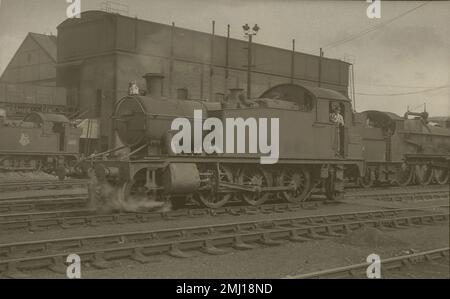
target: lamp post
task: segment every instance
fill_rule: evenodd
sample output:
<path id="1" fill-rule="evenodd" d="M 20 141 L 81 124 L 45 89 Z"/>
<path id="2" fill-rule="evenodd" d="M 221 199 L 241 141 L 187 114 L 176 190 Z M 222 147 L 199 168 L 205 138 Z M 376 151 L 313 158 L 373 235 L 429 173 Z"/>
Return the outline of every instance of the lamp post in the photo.
<path id="1" fill-rule="evenodd" d="M 248 36 L 248 53 L 247 74 L 247 98 L 250 99 L 251 97 L 251 77 L 252 57 L 252 40 L 254 35 L 256 35 L 260 28 L 256 23 L 252 28 L 247 24 L 246 23 L 243 27 L 244 32 L 246 36 Z"/>

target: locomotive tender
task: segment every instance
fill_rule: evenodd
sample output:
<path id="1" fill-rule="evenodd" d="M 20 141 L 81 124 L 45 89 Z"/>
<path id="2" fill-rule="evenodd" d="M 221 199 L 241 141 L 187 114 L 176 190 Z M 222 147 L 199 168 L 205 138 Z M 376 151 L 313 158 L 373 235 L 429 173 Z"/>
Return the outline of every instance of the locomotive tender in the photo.
<path id="1" fill-rule="evenodd" d="M 323 88 L 286 84 L 277 85 L 267 90 L 257 99 L 240 98 L 238 89 L 231 90 L 224 103 L 189 100 L 185 92 L 175 100 L 162 96 L 163 75 L 150 73 L 143 77 L 147 79 L 147 95 L 128 95 L 117 102 L 113 116 L 114 126 L 123 146 L 98 155 L 83 162 L 85 169 L 91 168 L 97 182 L 115 184 L 122 200 L 136 196 L 162 201 L 167 200 L 181 204 L 193 198 L 207 207 L 217 208 L 237 199 L 252 205 L 259 205 L 272 198 L 284 199 L 289 202 L 300 202 L 306 200 L 313 191 L 320 191 L 332 200 L 342 197 L 345 181 L 353 181 L 367 187 L 376 182 L 387 182 L 405 185 L 412 182 L 415 176 L 420 184 L 430 183 L 433 178 L 440 184 L 448 179 L 448 161 L 450 153 L 450 132 L 429 128 L 423 119 L 406 120 L 392 114 L 375 111 L 355 113 L 348 98 L 338 92 Z M 195 110 L 201 110 L 204 118 L 213 117 L 223 120 L 230 118 L 279 118 L 279 159 L 277 164 L 271 165 L 260 164 L 261 153 L 175 154 L 170 145 L 175 132 L 170 129 L 174 119 L 182 117 L 193 121 Z M 336 105 L 340 107 L 345 124 L 342 128 L 330 121 L 330 113 Z M 90 197 L 98 206 L 109 200 L 95 186 L 90 186 Z M 248 133 L 244 138 L 234 140 L 234 144 L 245 143 L 248 147 L 249 139 Z M 127 154 L 117 155 L 124 147 L 129 149 Z M 432 146 L 427 146 L 431 139 L 436 141 Z"/>
<path id="2" fill-rule="evenodd" d="M 72 126 L 67 118 L 63 115 L 57 114 L 33 112 L 28 114 L 19 122 L 6 119 L 6 112 L 0 109 L 0 172 L 21 171 L 33 171 L 42 170 L 49 173 L 56 173 L 62 180 L 66 175 L 66 169 L 78 162 L 79 144 L 79 139 L 81 135 L 81 130 Z"/>

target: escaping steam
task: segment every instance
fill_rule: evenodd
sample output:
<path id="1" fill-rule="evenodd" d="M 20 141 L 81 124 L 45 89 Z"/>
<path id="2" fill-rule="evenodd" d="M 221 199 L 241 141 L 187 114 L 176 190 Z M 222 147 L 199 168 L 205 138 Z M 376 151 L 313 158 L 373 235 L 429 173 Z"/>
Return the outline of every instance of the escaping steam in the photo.
<path id="1" fill-rule="evenodd" d="M 152 211 L 167 212 L 171 210 L 171 206 L 170 202 L 160 202 L 146 196 L 130 196 L 124 199 L 120 187 L 114 186 L 106 181 L 101 183 L 91 171 L 89 174 L 90 178 L 89 185 L 90 194 L 89 203 L 90 208 L 99 212 L 110 213 L 115 211 L 134 212 L 143 212 Z"/>

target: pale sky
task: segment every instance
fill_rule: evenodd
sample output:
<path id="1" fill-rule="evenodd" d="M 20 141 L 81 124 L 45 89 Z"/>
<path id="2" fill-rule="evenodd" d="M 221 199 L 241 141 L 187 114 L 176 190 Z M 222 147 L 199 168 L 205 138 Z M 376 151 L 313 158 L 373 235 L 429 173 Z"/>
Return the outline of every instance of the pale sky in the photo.
<path id="1" fill-rule="evenodd" d="M 374 26 L 378 26 L 420 5 L 424 1 L 381 1 L 381 19 L 369 19 L 366 14 L 367 3 L 363 0 L 349 1 L 249 0 L 119 0 L 118 2 L 129 5 L 130 16 L 168 24 L 175 22 L 177 26 L 206 32 L 210 32 L 212 19 L 216 21 L 216 32 L 220 35 L 226 35 L 226 25 L 231 24 L 231 37 L 243 39 L 241 26 L 246 23 L 252 24 L 256 23 L 262 28 L 255 38 L 256 42 L 290 49 L 292 37 L 296 39 L 297 51 L 318 54 L 320 46 L 324 48 L 325 56 L 340 59 L 351 59 L 355 66 L 355 77 L 357 98 L 356 105 L 358 111 L 373 109 L 391 111 L 401 115 L 405 112 L 407 106 L 421 110 L 420 105 L 426 103 L 430 115 L 450 115 L 450 94 L 448 86 L 450 82 L 450 1 L 433 1 L 366 34 L 359 34 Z M 0 73 L 2 72 L 28 32 L 47 33 L 56 34 L 56 26 L 66 18 L 66 0 L 0 0 Z M 82 11 L 99 9 L 103 0 L 82 0 Z M 343 40 L 350 40 L 333 48 L 328 45 Z M 425 92 L 419 92 L 441 86 L 448 87 Z M 366 95 L 375 94 L 380 96 Z"/>

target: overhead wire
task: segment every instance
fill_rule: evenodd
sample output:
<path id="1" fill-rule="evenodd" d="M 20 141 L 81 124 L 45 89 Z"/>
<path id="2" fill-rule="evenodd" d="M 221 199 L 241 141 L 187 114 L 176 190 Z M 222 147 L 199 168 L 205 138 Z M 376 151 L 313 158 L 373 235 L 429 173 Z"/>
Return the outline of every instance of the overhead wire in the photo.
<path id="1" fill-rule="evenodd" d="M 401 93 L 387 93 L 383 94 L 365 93 L 356 93 L 357 95 L 372 96 L 397 96 L 408 95 L 424 93 L 433 91 L 441 89 L 449 88 L 450 86 L 450 85 L 445 85 L 443 86 L 442 86 L 431 88 L 426 89 L 418 91 L 405 92 Z"/>
<path id="2" fill-rule="evenodd" d="M 411 9 L 406 11 L 395 17 L 377 25 L 375 25 L 352 35 L 343 39 L 333 42 L 330 43 L 322 47 L 324 49 L 330 49 L 351 41 L 381 28 L 395 21 L 400 18 L 405 16 L 422 7 L 428 4 L 430 2 L 425 2 Z M 319 49 L 314 49 L 317 50 Z"/>

